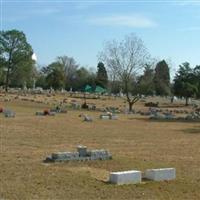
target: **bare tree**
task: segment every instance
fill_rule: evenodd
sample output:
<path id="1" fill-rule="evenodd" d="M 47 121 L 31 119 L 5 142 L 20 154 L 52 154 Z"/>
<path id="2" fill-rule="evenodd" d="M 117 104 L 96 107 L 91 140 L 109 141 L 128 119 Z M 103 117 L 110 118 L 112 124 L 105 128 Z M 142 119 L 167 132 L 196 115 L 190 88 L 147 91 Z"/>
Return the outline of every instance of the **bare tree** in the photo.
<path id="1" fill-rule="evenodd" d="M 73 57 L 64 56 L 60 56 L 58 57 L 57 58 L 57 62 L 60 63 L 63 68 L 64 72 L 65 72 L 65 76 L 66 82 L 70 85 L 71 81 L 73 81 L 75 75 L 79 65 L 76 62 Z"/>
<path id="2" fill-rule="evenodd" d="M 120 42 L 119 42 L 115 40 L 106 43 L 104 49 L 100 54 L 100 60 L 102 60 L 106 65 L 109 70 L 108 71 L 112 73 L 112 77 L 113 76 L 121 82 L 123 86 L 124 92 L 126 95 L 127 100 L 129 104 L 129 111 L 132 111 L 133 104 L 137 102 L 139 100 L 139 96 L 137 95 L 132 96 L 131 92 L 133 87 L 132 83 L 134 82 L 133 80 L 137 75 L 138 73 L 142 71 L 149 58 L 149 55 L 143 43 L 143 41 L 134 34 L 130 34 L 132 35 L 127 36 Z"/>

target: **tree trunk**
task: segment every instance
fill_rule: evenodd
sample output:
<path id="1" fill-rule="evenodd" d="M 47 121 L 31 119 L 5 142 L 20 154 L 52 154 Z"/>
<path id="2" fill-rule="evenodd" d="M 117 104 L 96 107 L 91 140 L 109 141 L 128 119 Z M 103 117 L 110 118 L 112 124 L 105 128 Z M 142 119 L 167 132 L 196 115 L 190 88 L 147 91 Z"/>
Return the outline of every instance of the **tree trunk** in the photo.
<path id="1" fill-rule="evenodd" d="M 5 87 L 5 91 L 8 92 L 9 80 L 10 71 L 12 67 L 12 49 L 9 53 L 8 65 L 7 68 L 8 66 L 7 70 L 6 79 Z"/>
<path id="2" fill-rule="evenodd" d="M 189 97 L 186 97 L 186 101 L 185 105 L 188 106 L 189 105 L 188 101 L 189 103 Z"/>
<path id="3" fill-rule="evenodd" d="M 84 103 L 86 106 L 86 93 L 84 91 Z"/>
<path id="4" fill-rule="evenodd" d="M 8 92 L 9 78 L 10 68 L 9 66 L 7 72 L 6 76 L 6 80 L 5 87 L 5 91 Z"/>
<path id="5" fill-rule="evenodd" d="M 171 98 L 171 104 L 173 104 L 174 100 L 174 96 L 172 97 Z"/>
<path id="6" fill-rule="evenodd" d="M 129 104 L 129 112 L 132 112 L 133 111 L 132 107 L 133 109 L 133 103 L 132 102 L 128 102 Z"/>

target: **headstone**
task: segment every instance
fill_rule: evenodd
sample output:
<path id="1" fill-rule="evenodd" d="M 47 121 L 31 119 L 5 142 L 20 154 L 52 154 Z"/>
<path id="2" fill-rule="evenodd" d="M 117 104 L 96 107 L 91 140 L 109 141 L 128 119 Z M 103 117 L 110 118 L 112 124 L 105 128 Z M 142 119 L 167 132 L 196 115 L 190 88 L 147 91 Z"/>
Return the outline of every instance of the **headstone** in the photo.
<path id="1" fill-rule="evenodd" d="M 57 114 L 54 112 L 49 112 L 49 116 L 55 116 Z"/>
<path id="2" fill-rule="evenodd" d="M 59 111 L 55 108 L 51 109 L 50 108 L 50 112 L 54 112 L 58 113 Z"/>
<path id="3" fill-rule="evenodd" d="M 61 108 L 60 113 L 67 113 L 67 109 L 65 108 Z"/>
<path id="4" fill-rule="evenodd" d="M 116 115 L 111 115 L 110 119 L 115 120 L 119 119 L 118 118 L 118 116 Z"/>
<path id="5" fill-rule="evenodd" d="M 173 114 L 171 113 L 164 113 L 164 118 L 170 120 L 175 118 Z"/>
<path id="6" fill-rule="evenodd" d="M 37 111 L 36 114 L 38 116 L 44 116 L 44 112 Z"/>
<path id="7" fill-rule="evenodd" d="M 151 180 L 157 181 L 172 180 L 176 178 L 176 172 L 175 168 L 163 168 L 159 169 L 147 169 L 145 172 L 144 177 Z"/>
<path id="8" fill-rule="evenodd" d="M 4 110 L 3 112 L 5 117 L 10 118 L 14 118 L 15 116 L 15 112 L 14 112 L 10 110 Z"/>
<path id="9" fill-rule="evenodd" d="M 100 119 L 107 119 L 105 120 L 110 119 L 110 116 L 108 115 L 100 115 Z"/>
<path id="10" fill-rule="evenodd" d="M 77 150 L 79 154 L 79 156 L 83 157 L 87 156 L 87 147 L 85 146 L 79 145 L 77 148 Z"/>
<path id="11" fill-rule="evenodd" d="M 92 122 L 93 121 L 91 117 L 87 115 L 83 115 L 84 119 L 84 121 L 88 122 Z"/>
<path id="12" fill-rule="evenodd" d="M 110 152 L 103 149 L 99 150 L 93 150 L 87 151 L 87 147 L 85 146 L 81 146 L 81 145 L 77 147 L 77 152 L 62 152 L 54 153 L 50 156 L 49 156 L 43 161 L 46 162 L 54 162 L 69 161 L 71 160 L 76 161 L 80 161 L 97 160 L 107 160 L 112 159 L 112 156 Z"/>
<path id="13" fill-rule="evenodd" d="M 81 105 L 76 102 L 72 102 L 71 105 L 72 108 L 77 110 L 78 109 L 82 108 L 81 107 Z"/>
<path id="14" fill-rule="evenodd" d="M 96 159 L 100 160 L 98 159 L 102 160 L 105 160 L 112 159 L 112 155 L 110 154 L 111 153 L 103 149 L 99 150 L 92 150 L 87 152 L 87 154 L 91 159 L 92 160 L 98 160 Z"/>
<path id="15" fill-rule="evenodd" d="M 106 112 L 108 113 L 102 114 L 100 115 L 100 119 L 104 119 L 108 120 L 109 119 L 114 120 L 118 119 L 118 116 L 110 112 Z"/>
<path id="16" fill-rule="evenodd" d="M 70 160 L 76 160 L 80 157 L 79 156 L 78 152 L 59 152 L 57 153 L 53 153 L 52 155 L 52 159 L 59 161 L 60 161 L 67 160 L 65 161 Z"/>
<path id="17" fill-rule="evenodd" d="M 159 113 L 156 113 L 152 115 L 151 114 L 150 119 L 154 119 L 159 120 L 165 119 L 165 116 L 164 115 Z"/>
<path id="18" fill-rule="evenodd" d="M 141 176 L 141 171 L 131 170 L 131 171 L 115 172 L 111 172 L 110 175 L 109 181 L 112 183 L 120 185 L 125 184 L 134 184 L 141 183 L 141 179 L 142 175 Z"/>

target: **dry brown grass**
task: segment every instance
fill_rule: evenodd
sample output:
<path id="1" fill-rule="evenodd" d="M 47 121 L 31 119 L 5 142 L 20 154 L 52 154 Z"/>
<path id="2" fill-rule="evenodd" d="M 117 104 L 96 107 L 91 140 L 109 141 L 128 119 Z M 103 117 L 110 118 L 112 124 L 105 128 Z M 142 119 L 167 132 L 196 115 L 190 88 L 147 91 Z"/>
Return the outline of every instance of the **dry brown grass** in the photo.
<path id="1" fill-rule="evenodd" d="M 84 123 L 78 116 L 82 111 L 70 111 L 66 114 L 60 114 L 53 117 L 39 117 L 34 115 L 35 112 L 49 106 L 30 102 L 23 102 L 19 100 L 15 100 L 11 102 L 1 102 L 0 105 L 14 109 L 17 113 L 16 118 L 10 119 L 4 118 L 0 113 L 1 149 L 1 161 L 0 165 L 1 173 L 0 177 L 1 187 L 0 199 L 107 199 L 200 199 L 200 123 L 168 122 L 153 122 L 141 117 L 137 119 L 123 114 L 119 114 L 119 120 L 113 121 L 104 121 L 98 119 L 99 112 L 87 112 L 96 119 L 91 123 Z M 131 185 L 117 186 L 106 183 L 109 171 L 129 170 L 134 169 L 144 170 L 148 168 L 159 168 L 161 167 L 175 167 L 177 171 L 177 180 L 168 182 L 148 182 L 138 185 Z M 95 148 L 104 148 L 110 150 L 113 155 L 113 160 L 107 161 L 75 162 L 48 164 L 44 164 L 42 161 L 45 157 L 53 152 L 69 150 L 73 152 L 78 144 L 87 145 L 90 149 Z M 98 104 L 115 105 L 119 105 L 123 104 L 123 100 L 91 100 L 94 102 L 98 101 Z M 140 102 L 137 106 L 141 107 Z"/>

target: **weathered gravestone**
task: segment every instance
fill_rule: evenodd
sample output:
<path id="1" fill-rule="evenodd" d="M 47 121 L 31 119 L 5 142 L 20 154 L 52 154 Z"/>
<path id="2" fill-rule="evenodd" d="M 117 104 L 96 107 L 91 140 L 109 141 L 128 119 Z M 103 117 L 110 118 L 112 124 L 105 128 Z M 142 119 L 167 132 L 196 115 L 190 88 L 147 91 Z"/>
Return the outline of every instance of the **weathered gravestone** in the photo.
<path id="1" fill-rule="evenodd" d="M 83 117 L 83 121 L 90 122 L 94 121 L 93 120 L 92 117 L 89 116 L 85 114 L 80 114 L 79 117 Z"/>
<path id="2" fill-rule="evenodd" d="M 80 145 L 78 146 L 77 147 L 77 151 L 79 154 L 79 156 L 83 157 L 87 156 L 87 147 L 85 146 Z"/>
<path id="3" fill-rule="evenodd" d="M 96 110 L 96 105 L 94 104 L 88 104 L 88 110 Z"/>
<path id="4" fill-rule="evenodd" d="M 51 111 L 45 110 L 43 112 L 37 111 L 36 114 L 38 116 L 55 116 L 56 113 Z"/>
<path id="5" fill-rule="evenodd" d="M 5 117 L 10 118 L 14 118 L 15 116 L 15 112 L 14 112 L 10 110 L 5 109 L 3 112 Z"/>
<path id="6" fill-rule="evenodd" d="M 163 114 L 157 113 L 155 113 L 151 115 L 150 118 L 151 119 L 159 120 L 164 119 L 165 119 L 165 116 Z"/>
<path id="7" fill-rule="evenodd" d="M 175 116 L 170 112 L 166 113 L 164 113 L 164 119 L 166 119 L 170 120 L 175 119 Z"/>
<path id="8" fill-rule="evenodd" d="M 78 152 L 59 152 L 57 153 L 53 153 L 52 155 L 52 159 L 56 160 L 56 161 L 71 160 L 75 160 L 79 158 L 79 156 Z"/>
<path id="9" fill-rule="evenodd" d="M 45 162 L 52 162 L 69 161 L 80 161 L 97 160 L 107 160 L 112 159 L 112 155 L 107 151 L 103 149 L 101 150 L 92 150 L 88 151 L 86 146 L 78 146 L 77 148 L 77 152 L 63 152 L 53 153 L 52 155 L 47 157 L 44 161 Z"/>
<path id="10" fill-rule="evenodd" d="M 50 109 L 50 112 L 57 113 L 67 113 L 67 109 L 65 108 L 63 108 L 58 106 L 55 108 Z"/>
<path id="11" fill-rule="evenodd" d="M 44 112 L 37 111 L 35 114 L 38 116 L 44 116 Z"/>
<path id="12" fill-rule="evenodd" d="M 76 102 L 72 102 L 71 104 L 71 108 L 77 110 L 81 109 L 81 105 L 80 104 Z"/>

